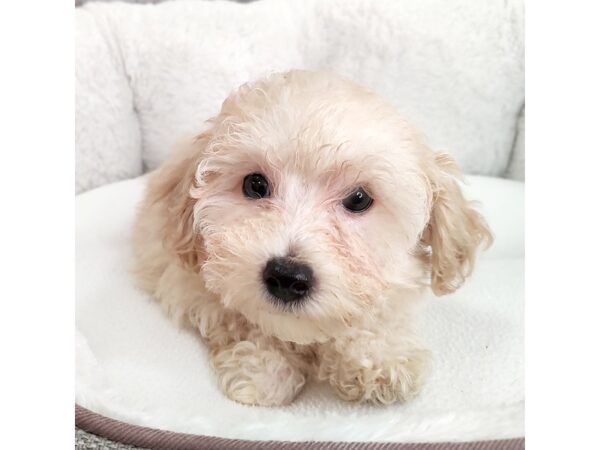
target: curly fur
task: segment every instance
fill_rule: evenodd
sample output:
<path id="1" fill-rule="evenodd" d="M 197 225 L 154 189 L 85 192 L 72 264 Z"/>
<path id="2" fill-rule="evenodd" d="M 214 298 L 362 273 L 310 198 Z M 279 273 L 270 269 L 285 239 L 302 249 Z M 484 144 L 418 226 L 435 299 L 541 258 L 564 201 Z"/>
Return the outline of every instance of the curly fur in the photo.
<path id="1" fill-rule="evenodd" d="M 211 362 L 218 375 L 221 389 L 232 399 L 246 404 L 281 405 L 291 402 L 309 378 L 328 382 L 342 399 L 383 403 L 409 400 L 418 392 L 428 371 L 429 352 L 420 345 L 412 329 L 414 307 L 427 285 L 439 296 L 456 290 L 471 272 L 478 246 L 492 241 L 485 221 L 463 197 L 456 180 L 459 172 L 449 155 L 432 153 L 417 134 L 388 104 L 364 88 L 326 72 L 291 71 L 241 86 L 226 99 L 219 114 L 207 122 L 204 132 L 179 147 L 170 159 L 151 175 L 145 200 L 139 209 L 133 235 L 137 274 L 142 287 L 157 297 L 168 313 L 197 328 L 211 349 Z M 268 259 L 289 254 L 313 267 L 318 284 L 307 302 L 289 309 L 272 302 L 259 277 Z M 270 197 L 252 201 L 241 194 L 243 176 L 257 171 L 267 176 L 273 191 Z M 340 200 L 358 185 L 365 187 L 374 197 L 374 206 L 362 214 L 348 213 Z"/>

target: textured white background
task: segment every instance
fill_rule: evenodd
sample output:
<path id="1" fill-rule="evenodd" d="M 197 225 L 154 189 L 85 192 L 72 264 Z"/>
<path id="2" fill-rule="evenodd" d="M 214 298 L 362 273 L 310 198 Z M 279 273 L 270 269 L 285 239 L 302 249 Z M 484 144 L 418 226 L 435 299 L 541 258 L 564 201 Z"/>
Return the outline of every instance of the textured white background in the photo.
<path id="1" fill-rule="evenodd" d="M 77 192 L 154 169 L 166 156 L 176 139 L 198 131 L 203 121 L 215 114 L 229 91 L 244 82 L 266 74 L 291 68 L 330 69 L 365 85 L 385 97 L 423 132 L 434 149 L 450 151 L 466 173 L 523 178 L 522 163 L 509 168 L 519 115 L 524 103 L 523 56 L 523 6 L 521 0 L 452 0 L 305 0 L 263 0 L 246 4 L 212 1 L 179 1 L 148 5 L 90 2 L 76 9 L 76 109 Z M 523 154 L 521 145 L 516 152 L 518 162 Z"/>

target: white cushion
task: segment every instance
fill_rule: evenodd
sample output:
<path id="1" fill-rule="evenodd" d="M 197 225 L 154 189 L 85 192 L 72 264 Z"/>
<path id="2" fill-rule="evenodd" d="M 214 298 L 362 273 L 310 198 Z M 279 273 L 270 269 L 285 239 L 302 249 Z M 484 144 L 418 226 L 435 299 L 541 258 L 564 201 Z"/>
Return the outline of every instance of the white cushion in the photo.
<path id="1" fill-rule="evenodd" d="M 445 298 L 427 297 L 420 325 L 422 336 L 435 355 L 433 372 L 420 396 L 412 402 L 383 407 L 346 403 L 336 398 L 328 386 L 310 384 L 291 406 L 276 408 L 249 407 L 230 401 L 217 388 L 215 378 L 209 367 L 206 348 L 195 333 L 180 330 L 166 318 L 158 304 L 135 288 L 129 270 L 132 262 L 129 239 L 134 210 L 143 193 L 145 178 L 121 182 L 90 191 L 77 197 L 77 296 L 76 400 L 79 405 L 106 416 L 134 424 L 179 432 L 244 439 L 352 441 L 466 441 L 523 436 L 523 187 L 521 183 L 485 177 L 469 177 L 469 196 L 480 200 L 496 235 L 494 247 L 479 261 L 473 278 L 458 292 Z"/>
<path id="2" fill-rule="evenodd" d="M 523 50 L 523 0 L 377 0 L 264 0 L 245 4 L 222 1 L 178 1 L 149 5 L 91 2 L 76 10 L 77 70 L 77 185 L 85 189 L 105 181 L 112 172 L 115 181 L 140 168 L 131 158 L 139 158 L 141 149 L 145 168 L 153 168 L 164 160 L 175 140 L 188 133 L 196 133 L 202 122 L 214 115 L 229 92 L 238 85 L 271 72 L 297 68 L 333 70 L 371 88 L 388 100 L 427 136 L 432 147 L 452 153 L 466 173 L 500 176 L 506 172 L 516 134 L 517 118 L 524 101 Z"/>
<path id="3" fill-rule="evenodd" d="M 117 180 L 126 179 L 141 175 L 143 171 L 141 133 L 134 105 L 133 93 L 127 78 L 124 67 L 115 53 L 117 42 L 103 31 L 98 24 L 98 17 L 89 11 L 77 9 L 75 27 L 76 38 L 75 54 L 76 74 L 75 83 L 76 89 L 75 106 L 76 120 L 75 125 L 76 147 L 76 191 L 81 192 Z"/>

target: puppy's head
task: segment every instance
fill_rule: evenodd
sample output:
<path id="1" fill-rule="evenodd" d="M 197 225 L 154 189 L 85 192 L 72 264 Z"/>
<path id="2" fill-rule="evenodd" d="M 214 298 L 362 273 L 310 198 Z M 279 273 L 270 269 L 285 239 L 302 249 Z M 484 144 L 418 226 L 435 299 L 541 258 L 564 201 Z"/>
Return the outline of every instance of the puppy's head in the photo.
<path id="1" fill-rule="evenodd" d="M 437 295 L 457 289 L 471 269 L 477 246 L 490 235 L 482 218 L 466 203 L 453 177 L 456 168 L 448 157 L 433 154 L 388 104 L 359 86 L 329 74 L 293 71 L 242 86 L 224 102 L 220 114 L 209 122 L 207 130 L 197 138 L 192 149 L 171 164 L 174 181 L 170 199 L 171 244 L 186 265 L 203 277 L 208 289 L 219 295 L 225 307 L 238 311 L 264 331 L 285 340 L 306 343 L 329 339 L 351 324 L 380 318 L 382 314 L 402 308 L 402 299 L 421 288 L 430 276 Z"/>

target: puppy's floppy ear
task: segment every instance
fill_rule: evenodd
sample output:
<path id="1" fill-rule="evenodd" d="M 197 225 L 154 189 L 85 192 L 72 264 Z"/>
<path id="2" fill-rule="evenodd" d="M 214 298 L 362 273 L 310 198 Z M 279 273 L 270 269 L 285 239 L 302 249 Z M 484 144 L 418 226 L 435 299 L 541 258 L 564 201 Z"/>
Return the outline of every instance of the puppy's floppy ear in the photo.
<path id="1" fill-rule="evenodd" d="M 456 180 L 460 176 L 460 172 L 454 160 L 447 154 L 437 153 L 429 163 L 426 172 L 431 189 L 430 204 L 431 209 L 429 223 L 422 236 L 423 245 L 430 247 L 431 275 L 431 285 L 433 292 L 437 295 L 443 295 L 453 292 L 460 287 L 472 271 L 478 247 L 483 244 L 486 248 L 491 244 L 493 239 L 485 219 L 466 201 Z"/>
<path id="2" fill-rule="evenodd" d="M 190 191 L 195 185 L 195 177 L 197 168 L 202 158 L 206 137 L 201 134 L 189 144 L 176 149 L 172 156 L 153 174 L 148 186 L 148 199 L 151 203 L 160 208 L 163 221 L 162 234 L 164 247 L 177 255 L 184 266 L 193 270 L 197 269 L 202 259 L 203 246 L 199 235 L 194 228 L 194 200 L 190 195 Z"/>

